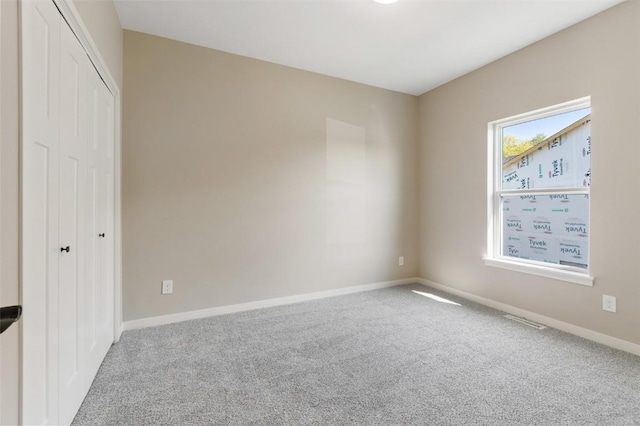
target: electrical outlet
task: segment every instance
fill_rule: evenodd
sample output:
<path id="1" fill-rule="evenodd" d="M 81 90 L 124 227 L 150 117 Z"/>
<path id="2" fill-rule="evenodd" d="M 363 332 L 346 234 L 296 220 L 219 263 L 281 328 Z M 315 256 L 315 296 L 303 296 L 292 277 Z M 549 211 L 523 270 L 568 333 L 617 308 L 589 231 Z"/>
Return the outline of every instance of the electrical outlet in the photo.
<path id="1" fill-rule="evenodd" d="M 163 280 L 162 283 L 162 294 L 172 294 L 173 288 L 173 280 Z"/>
<path id="2" fill-rule="evenodd" d="M 398 264 L 399 266 L 403 266 L 404 264 L 404 256 L 399 256 L 398 260 Z"/>
<path id="3" fill-rule="evenodd" d="M 615 313 L 616 311 L 616 297 L 613 296 L 603 295 L 603 310 Z"/>

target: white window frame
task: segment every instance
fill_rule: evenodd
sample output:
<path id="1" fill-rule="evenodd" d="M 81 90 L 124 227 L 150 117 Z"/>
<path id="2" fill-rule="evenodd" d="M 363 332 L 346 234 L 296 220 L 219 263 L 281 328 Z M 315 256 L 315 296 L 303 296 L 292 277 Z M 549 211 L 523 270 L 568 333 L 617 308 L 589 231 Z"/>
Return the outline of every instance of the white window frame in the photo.
<path id="1" fill-rule="evenodd" d="M 502 238 L 502 210 L 500 204 L 500 197 L 507 194 L 532 195 L 573 194 L 590 194 L 590 188 L 547 188 L 539 190 L 532 189 L 522 190 L 502 190 L 502 166 L 503 162 L 502 143 L 502 129 L 511 126 L 536 119 L 540 119 L 576 110 L 591 107 L 591 97 L 585 97 L 579 99 L 502 119 L 488 123 L 487 194 L 487 204 L 488 208 L 487 217 L 487 253 L 484 259 L 485 265 L 587 286 L 592 286 L 594 281 L 588 270 L 564 265 L 557 265 L 531 260 L 505 256 L 501 254 Z M 590 251 L 587 265 L 590 267 Z M 591 196 L 588 203 L 591 204 Z"/>

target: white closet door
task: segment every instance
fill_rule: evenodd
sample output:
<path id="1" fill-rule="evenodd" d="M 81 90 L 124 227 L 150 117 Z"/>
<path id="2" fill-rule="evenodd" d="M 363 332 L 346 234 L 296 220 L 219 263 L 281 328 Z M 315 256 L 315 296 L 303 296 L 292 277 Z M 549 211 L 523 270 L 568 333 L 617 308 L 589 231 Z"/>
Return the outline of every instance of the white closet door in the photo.
<path id="1" fill-rule="evenodd" d="M 87 185 L 86 201 L 86 291 L 85 296 L 88 314 L 86 320 L 87 338 L 84 343 L 88 359 L 88 364 L 91 374 L 95 375 L 99 366 L 96 361 L 100 358 L 97 350 L 98 344 L 98 308 L 100 304 L 99 293 L 99 254 L 98 249 L 100 241 L 101 228 L 99 223 L 98 178 L 99 174 L 98 167 L 99 159 L 98 155 L 99 139 L 98 108 L 100 97 L 100 86 L 101 82 L 98 76 L 92 73 L 88 74 L 88 101 L 87 105 L 88 125 Z"/>
<path id="2" fill-rule="evenodd" d="M 87 75 L 92 66 L 84 50 L 69 27 L 64 22 L 61 26 L 60 118 L 60 136 L 59 237 L 61 246 L 70 250 L 62 252 L 59 265 L 59 337 L 60 347 L 59 370 L 59 391 L 60 397 L 59 423 L 69 424 L 80 406 L 88 388 L 87 377 L 87 353 L 82 342 L 87 336 L 86 325 L 87 309 L 85 301 L 86 297 L 85 258 L 85 222 L 87 153 Z"/>
<path id="3" fill-rule="evenodd" d="M 60 15 L 50 2 L 22 1 L 22 25 L 29 30 L 22 33 L 23 97 L 22 175 L 23 199 L 22 243 L 23 357 L 23 404 L 28 403 L 28 409 L 23 410 L 23 424 L 58 424 L 58 265 L 61 255 L 58 237 L 59 91 L 60 51 Z"/>
<path id="4" fill-rule="evenodd" d="M 101 227 L 99 248 L 100 270 L 100 308 L 98 328 L 99 336 L 100 364 L 114 340 L 114 258 L 115 254 L 114 235 L 114 219 L 115 215 L 114 190 L 114 97 L 100 79 L 100 101 L 98 110 L 99 134 L 99 196 L 98 201 Z"/>
<path id="5" fill-rule="evenodd" d="M 96 72 L 92 70 L 89 74 L 89 103 L 88 107 L 89 121 L 87 211 L 87 304 L 90 308 L 90 316 L 87 322 L 89 335 L 88 344 L 90 370 L 95 374 L 113 341 L 113 324 L 114 312 L 113 303 L 114 291 L 113 258 L 114 254 L 113 225 L 114 210 L 113 199 L 113 168 L 114 120 L 113 97 Z"/>
<path id="6" fill-rule="evenodd" d="M 22 0 L 23 111 L 22 185 L 23 201 L 22 248 L 23 300 L 23 423 L 28 424 L 70 424 L 113 341 L 114 301 L 114 100 L 74 34 L 50 0 Z"/>

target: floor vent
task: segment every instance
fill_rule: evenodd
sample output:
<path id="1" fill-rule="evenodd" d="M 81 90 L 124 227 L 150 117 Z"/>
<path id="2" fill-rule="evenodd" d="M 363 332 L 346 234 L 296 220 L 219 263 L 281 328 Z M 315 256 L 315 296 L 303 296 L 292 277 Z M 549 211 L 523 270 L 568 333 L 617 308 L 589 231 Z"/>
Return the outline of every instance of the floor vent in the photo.
<path id="1" fill-rule="evenodd" d="M 505 317 L 512 320 L 523 324 L 540 330 L 547 328 L 546 326 L 536 323 L 527 319 L 511 315 L 505 315 Z"/>

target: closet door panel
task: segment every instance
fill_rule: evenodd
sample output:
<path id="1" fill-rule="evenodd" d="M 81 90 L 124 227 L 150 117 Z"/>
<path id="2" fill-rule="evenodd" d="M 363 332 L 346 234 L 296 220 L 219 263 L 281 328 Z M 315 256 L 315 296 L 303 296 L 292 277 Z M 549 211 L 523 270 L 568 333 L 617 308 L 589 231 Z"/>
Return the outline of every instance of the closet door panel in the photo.
<path id="1" fill-rule="evenodd" d="M 104 225 L 109 221 L 108 201 L 107 197 L 108 185 L 105 170 L 104 152 L 111 130 L 106 116 L 109 112 L 109 104 L 105 94 L 107 89 L 95 70 L 90 70 L 88 78 L 89 101 L 88 112 L 89 132 L 87 166 L 88 179 L 87 198 L 87 263 L 87 303 L 90 308 L 90 315 L 88 319 L 89 367 L 92 379 L 113 341 L 113 285 L 108 284 L 113 273 L 105 262 L 111 251 L 112 232 Z"/>
<path id="2" fill-rule="evenodd" d="M 98 127 L 99 131 L 98 138 L 97 162 L 98 170 L 98 205 L 99 211 L 98 220 L 101 238 L 99 239 L 98 252 L 98 268 L 100 272 L 98 282 L 99 295 L 98 312 L 98 343 L 99 347 L 98 354 L 101 362 L 113 341 L 113 320 L 114 314 L 113 309 L 114 281 L 113 267 L 114 251 L 113 234 L 114 210 L 113 159 L 114 116 L 113 105 L 113 97 L 104 84 L 100 80 L 98 111 Z"/>
<path id="3" fill-rule="evenodd" d="M 86 346 L 81 343 L 87 338 L 86 323 L 86 282 L 84 266 L 86 262 L 85 237 L 86 196 L 87 140 L 86 114 L 87 110 L 87 73 L 91 66 L 86 54 L 69 27 L 63 23 L 61 30 L 60 128 L 60 197 L 59 236 L 61 245 L 70 249 L 62 253 L 59 266 L 59 334 L 60 346 L 59 377 L 60 407 L 59 420 L 61 424 L 71 423 L 87 391 L 87 355 Z"/>
<path id="4" fill-rule="evenodd" d="M 24 410 L 22 420 L 24 424 L 58 424 L 58 418 L 58 264 L 61 253 L 58 238 L 58 218 L 59 104 L 60 34 L 61 17 L 51 2 L 26 0 L 21 3 L 22 31 L 22 68 L 23 76 L 22 97 L 23 119 L 22 144 L 22 252 L 23 350 L 23 377 L 22 400 L 29 402 L 29 410 Z"/>

